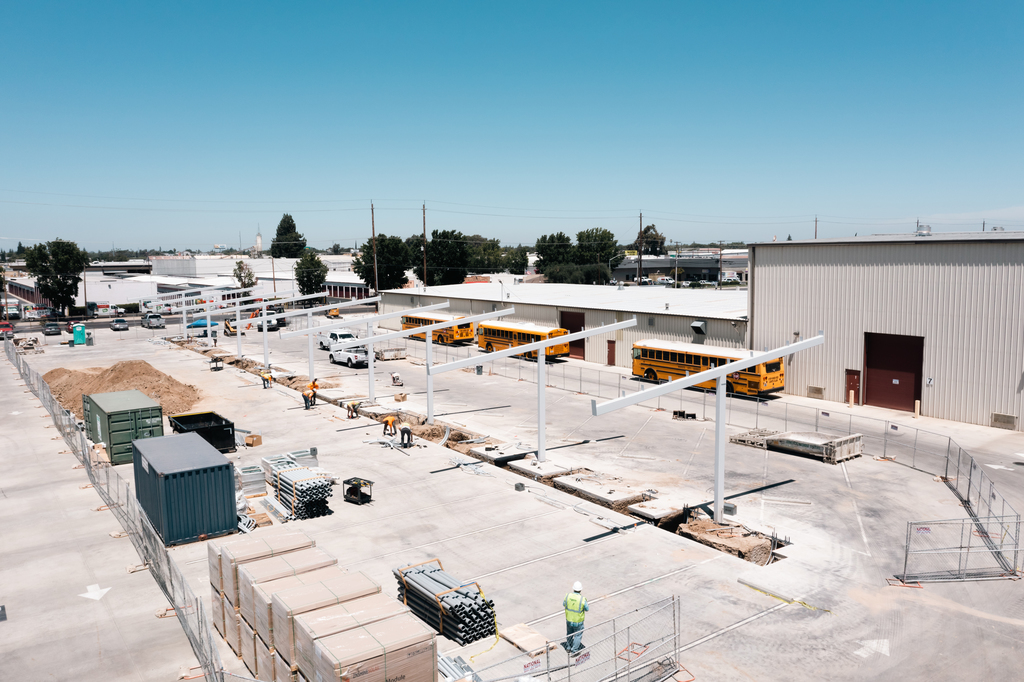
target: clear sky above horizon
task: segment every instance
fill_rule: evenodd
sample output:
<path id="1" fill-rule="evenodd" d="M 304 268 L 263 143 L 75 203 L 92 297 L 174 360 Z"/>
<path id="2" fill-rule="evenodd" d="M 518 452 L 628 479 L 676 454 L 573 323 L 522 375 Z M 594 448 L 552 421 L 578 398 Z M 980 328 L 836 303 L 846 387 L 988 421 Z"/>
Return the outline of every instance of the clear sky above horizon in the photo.
<path id="1" fill-rule="evenodd" d="M 107 3 L 4 3 L 0 13 L 0 249 L 60 237 L 88 247 L 210 249 L 215 243 L 250 246 L 259 225 L 268 245 L 281 213 L 291 213 L 312 246 L 352 245 L 370 234 L 369 202 L 374 201 L 377 232 L 407 236 L 422 231 L 421 203 L 427 202 L 427 229 L 454 229 L 531 245 L 540 234 L 606 226 L 624 243 L 636 237 L 640 213 L 672 241 L 693 242 L 811 238 L 817 214 L 819 237 L 909 231 L 918 217 L 938 231 L 980 230 L 983 223 L 1024 230 L 1024 40 L 1024 3 L 737 3 Z"/>

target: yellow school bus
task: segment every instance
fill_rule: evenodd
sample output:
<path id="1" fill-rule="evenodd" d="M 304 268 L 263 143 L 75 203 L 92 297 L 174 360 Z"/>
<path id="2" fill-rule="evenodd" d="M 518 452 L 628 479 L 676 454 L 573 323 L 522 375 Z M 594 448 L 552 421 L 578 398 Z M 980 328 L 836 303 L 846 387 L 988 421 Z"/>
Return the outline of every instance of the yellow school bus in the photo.
<path id="1" fill-rule="evenodd" d="M 530 323 L 509 323 L 498 321 L 480 323 L 478 326 L 477 343 L 480 348 L 490 352 L 516 346 L 523 345 L 568 334 L 567 329 L 543 326 Z M 569 343 L 554 344 L 545 350 L 546 359 L 569 356 Z M 537 351 L 532 351 L 522 355 L 532 359 L 536 359 Z"/>
<path id="2" fill-rule="evenodd" d="M 451 344 L 474 340 L 474 334 L 471 322 L 435 330 L 432 333 L 432 338 L 435 343 Z M 401 317 L 403 330 L 444 322 L 449 322 L 461 319 L 465 316 L 440 313 L 422 313 L 414 316 L 405 316 Z M 411 338 L 425 340 L 426 332 L 411 335 Z"/>
<path id="3" fill-rule="evenodd" d="M 633 356 L 632 375 L 652 381 L 669 381 L 681 378 L 740 359 L 750 354 L 739 349 L 657 340 L 643 340 L 633 344 Z M 741 371 L 731 373 L 727 377 L 726 392 L 755 396 L 762 396 L 784 390 L 784 374 L 783 359 L 779 358 Z M 697 385 L 702 388 L 715 389 L 715 380 L 710 380 Z"/>

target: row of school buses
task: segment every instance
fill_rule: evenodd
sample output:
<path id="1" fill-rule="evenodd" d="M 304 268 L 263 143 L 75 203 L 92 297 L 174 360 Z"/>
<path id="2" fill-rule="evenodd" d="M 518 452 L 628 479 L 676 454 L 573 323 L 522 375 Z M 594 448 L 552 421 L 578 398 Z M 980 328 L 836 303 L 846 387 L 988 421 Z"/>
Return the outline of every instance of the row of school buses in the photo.
<path id="1" fill-rule="evenodd" d="M 632 375 L 654 382 L 670 381 L 726 364 L 741 357 L 737 349 L 682 343 L 652 339 L 635 342 L 632 349 Z M 530 323 L 516 323 L 497 320 L 492 322 L 472 323 L 459 324 L 432 331 L 433 342 L 448 345 L 474 343 L 482 350 L 491 352 L 567 335 L 569 330 Z M 761 396 L 784 390 L 784 368 L 782 358 L 730 374 L 727 381 L 727 392 L 755 396 Z M 449 314 L 432 313 L 402 317 L 402 329 L 406 330 L 442 322 L 455 322 L 463 317 Z M 547 359 L 569 356 L 569 343 L 551 345 L 546 352 Z M 710 381 L 697 385 L 702 388 L 714 388 L 714 381 Z M 536 350 L 522 354 L 526 358 L 537 359 Z M 425 340 L 426 332 L 411 337 Z"/>

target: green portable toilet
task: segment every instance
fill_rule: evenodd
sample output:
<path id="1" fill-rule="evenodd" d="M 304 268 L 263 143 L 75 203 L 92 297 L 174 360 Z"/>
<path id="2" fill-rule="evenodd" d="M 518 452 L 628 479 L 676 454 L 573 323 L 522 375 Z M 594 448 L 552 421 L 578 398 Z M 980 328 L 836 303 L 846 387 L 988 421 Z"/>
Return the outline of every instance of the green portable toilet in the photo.
<path id="1" fill-rule="evenodd" d="M 162 408 L 159 404 L 137 389 L 117 392 L 83 395 L 83 411 L 87 436 L 95 443 L 104 443 L 111 463 L 115 465 L 132 462 L 133 454 L 132 440 L 163 436 Z"/>
<path id="2" fill-rule="evenodd" d="M 73 333 L 74 345 L 86 345 L 86 329 L 84 324 L 79 323 L 74 325 L 73 326 Z"/>

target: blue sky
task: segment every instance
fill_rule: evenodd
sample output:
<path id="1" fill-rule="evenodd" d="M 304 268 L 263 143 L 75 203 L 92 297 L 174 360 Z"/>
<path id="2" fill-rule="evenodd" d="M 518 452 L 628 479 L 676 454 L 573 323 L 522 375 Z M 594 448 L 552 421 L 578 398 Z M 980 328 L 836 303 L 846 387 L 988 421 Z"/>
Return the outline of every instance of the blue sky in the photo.
<path id="1" fill-rule="evenodd" d="M 251 245 L 258 224 L 266 237 L 289 211 L 313 246 L 350 245 L 369 236 L 369 201 L 375 201 L 378 231 L 406 236 L 422 230 L 421 203 L 426 200 L 428 229 L 450 228 L 525 244 L 546 233 L 607 226 L 624 242 L 636 236 L 640 211 L 670 239 L 682 242 L 811 238 L 816 214 L 821 236 L 907 231 L 918 217 L 938 231 L 979 230 L 982 222 L 1024 230 L 1024 58 L 1024 3 L 871 3 L 114 3 L 4 3 L 0 18 L 0 248 L 61 236 L 91 248 L 210 248 L 216 243 Z"/>

